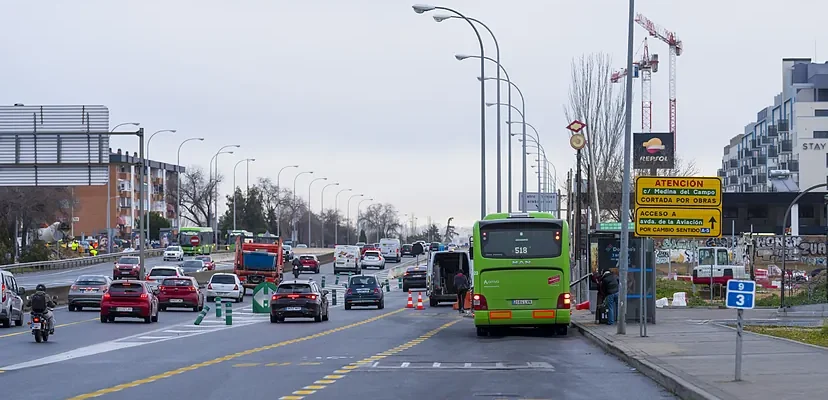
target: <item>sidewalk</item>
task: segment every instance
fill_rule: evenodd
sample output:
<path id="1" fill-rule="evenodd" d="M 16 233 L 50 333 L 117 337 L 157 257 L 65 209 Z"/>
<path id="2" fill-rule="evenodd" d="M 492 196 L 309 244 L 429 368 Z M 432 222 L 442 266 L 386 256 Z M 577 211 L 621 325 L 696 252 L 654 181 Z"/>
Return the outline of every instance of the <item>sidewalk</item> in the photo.
<path id="1" fill-rule="evenodd" d="M 627 335 L 616 335 L 616 326 L 596 325 L 592 314 L 587 311 L 574 311 L 572 324 L 585 336 L 608 352 L 615 355 L 683 399 L 717 399 L 784 400 L 826 398 L 826 379 L 828 375 L 828 350 L 817 347 L 745 332 L 743 338 L 742 382 L 734 382 L 736 330 L 717 324 L 716 320 L 732 320 L 736 318 L 736 310 L 698 309 L 659 309 L 656 313 L 657 324 L 647 326 L 648 337 L 640 338 L 638 322 L 627 323 Z M 751 319 L 763 320 L 774 318 L 775 310 L 745 310 L 744 317 L 747 323 Z"/>

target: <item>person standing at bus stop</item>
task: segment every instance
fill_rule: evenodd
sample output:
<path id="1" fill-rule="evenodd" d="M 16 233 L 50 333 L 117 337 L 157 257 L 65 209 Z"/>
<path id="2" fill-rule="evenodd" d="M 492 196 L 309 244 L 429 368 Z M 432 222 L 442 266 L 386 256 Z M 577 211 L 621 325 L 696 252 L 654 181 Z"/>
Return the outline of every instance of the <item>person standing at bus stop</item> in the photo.
<path id="1" fill-rule="evenodd" d="M 614 274 L 611 271 L 607 270 L 602 274 L 601 283 L 601 291 L 604 293 L 608 316 L 607 321 L 608 325 L 614 325 L 617 314 L 618 295 L 619 285 L 618 280 Z"/>
<path id="2" fill-rule="evenodd" d="M 459 313 L 464 313 L 464 307 L 465 297 L 468 291 L 469 287 L 469 282 L 467 277 L 460 271 L 458 271 L 454 278 L 454 285 L 457 291 L 457 295 L 458 307 Z"/>

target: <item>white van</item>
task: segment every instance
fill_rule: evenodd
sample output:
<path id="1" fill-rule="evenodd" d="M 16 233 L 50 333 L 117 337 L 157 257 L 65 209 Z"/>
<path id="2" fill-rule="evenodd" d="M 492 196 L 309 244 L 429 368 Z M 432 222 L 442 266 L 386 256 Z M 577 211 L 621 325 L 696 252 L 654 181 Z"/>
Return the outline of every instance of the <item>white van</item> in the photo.
<path id="1" fill-rule="evenodd" d="M 361 271 L 360 259 L 361 259 L 360 249 L 358 246 L 348 245 L 336 245 L 334 251 L 335 257 L 334 270 L 334 274 L 338 274 L 340 272 L 351 272 L 358 275 Z"/>
<path id="2" fill-rule="evenodd" d="M 382 256 L 388 260 L 393 260 L 398 263 L 400 262 L 401 258 L 401 242 L 399 239 L 391 238 L 382 238 L 379 243 Z"/>

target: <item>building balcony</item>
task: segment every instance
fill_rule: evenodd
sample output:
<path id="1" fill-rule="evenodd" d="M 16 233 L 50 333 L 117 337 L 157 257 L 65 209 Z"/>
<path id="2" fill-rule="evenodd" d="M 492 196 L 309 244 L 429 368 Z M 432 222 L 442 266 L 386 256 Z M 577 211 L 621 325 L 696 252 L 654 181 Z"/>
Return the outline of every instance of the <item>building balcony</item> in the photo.
<path id="1" fill-rule="evenodd" d="M 729 167 L 732 168 L 738 168 L 738 160 L 736 159 L 730 159 L 729 162 Z"/>
<path id="2" fill-rule="evenodd" d="M 767 165 L 767 156 L 763 155 L 761 155 L 757 157 L 757 161 L 758 165 Z"/>
<path id="3" fill-rule="evenodd" d="M 752 167 L 757 167 L 758 165 L 758 157 L 754 157 L 756 156 L 749 158 L 751 168 Z"/>
<path id="4" fill-rule="evenodd" d="M 788 153 L 792 152 L 792 141 L 789 139 L 785 140 L 780 141 L 779 148 L 779 152 L 782 153 Z"/>
<path id="5" fill-rule="evenodd" d="M 717 172 L 717 176 L 721 177 L 725 177 L 726 175 L 726 174 L 725 170 L 721 169 L 718 169 Z"/>
<path id="6" fill-rule="evenodd" d="M 743 149 L 740 155 L 742 158 L 746 158 L 752 156 L 752 154 L 751 150 L 747 149 Z"/>
<path id="7" fill-rule="evenodd" d="M 741 175 L 751 175 L 751 168 L 748 166 L 743 166 L 741 169 Z"/>
<path id="8" fill-rule="evenodd" d="M 767 128 L 767 136 L 770 137 L 777 137 L 778 135 L 778 129 L 776 125 L 769 125 Z"/>
<path id="9" fill-rule="evenodd" d="M 788 164 L 788 168 L 787 169 L 792 172 L 798 172 L 799 170 L 799 161 L 797 160 L 791 160 L 786 164 Z"/>
<path id="10" fill-rule="evenodd" d="M 760 184 L 767 184 L 767 175 L 761 174 L 757 176 L 757 183 Z"/>
<path id="11" fill-rule="evenodd" d="M 789 120 L 785 119 L 781 119 L 777 121 L 777 130 L 780 132 L 788 132 L 789 130 Z"/>
<path id="12" fill-rule="evenodd" d="M 778 150 L 779 149 L 775 146 L 768 148 L 767 157 L 770 158 L 777 158 L 779 153 Z"/>
<path id="13" fill-rule="evenodd" d="M 727 179 L 727 185 L 738 185 L 738 177 L 734 176 L 729 176 Z"/>

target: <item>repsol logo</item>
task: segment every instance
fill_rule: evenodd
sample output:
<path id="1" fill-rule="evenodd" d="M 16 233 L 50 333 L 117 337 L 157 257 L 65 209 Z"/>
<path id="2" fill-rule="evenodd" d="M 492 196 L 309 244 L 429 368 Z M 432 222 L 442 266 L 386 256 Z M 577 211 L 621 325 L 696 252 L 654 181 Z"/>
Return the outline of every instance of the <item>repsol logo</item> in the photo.
<path id="1" fill-rule="evenodd" d="M 645 156 L 641 156 L 640 155 L 639 160 L 643 162 L 666 162 L 669 160 L 667 156 L 662 155 L 658 156 L 653 156 L 647 155 Z"/>

